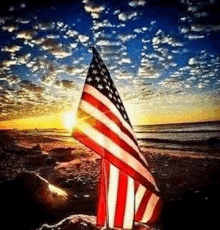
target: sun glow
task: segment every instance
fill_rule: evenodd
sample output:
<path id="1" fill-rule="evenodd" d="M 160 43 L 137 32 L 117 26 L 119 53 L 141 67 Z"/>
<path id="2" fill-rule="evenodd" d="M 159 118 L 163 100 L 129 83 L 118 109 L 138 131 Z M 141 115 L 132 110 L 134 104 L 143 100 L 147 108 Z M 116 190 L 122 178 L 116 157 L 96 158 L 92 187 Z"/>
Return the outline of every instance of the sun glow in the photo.
<path id="1" fill-rule="evenodd" d="M 63 113 L 62 118 L 63 125 L 66 129 L 71 130 L 72 130 L 76 122 L 75 113 L 76 112 L 71 111 Z"/>

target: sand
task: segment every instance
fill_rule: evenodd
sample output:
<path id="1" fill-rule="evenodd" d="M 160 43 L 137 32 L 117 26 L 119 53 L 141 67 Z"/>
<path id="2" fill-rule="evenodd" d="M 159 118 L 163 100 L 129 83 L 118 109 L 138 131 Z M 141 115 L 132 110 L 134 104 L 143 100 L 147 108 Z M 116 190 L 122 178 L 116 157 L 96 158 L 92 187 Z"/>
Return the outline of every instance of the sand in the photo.
<path id="1" fill-rule="evenodd" d="M 191 202 L 199 198 L 203 202 L 207 202 L 202 207 L 209 203 L 209 209 L 218 205 L 219 199 L 215 203 L 216 194 L 220 192 L 220 153 L 209 154 L 201 152 L 199 153 L 191 152 L 175 151 L 160 149 L 151 149 L 143 147 L 141 149 L 148 162 L 150 171 L 153 175 L 159 187 L 164 204 L 162 211 L 162 217 L 160 229 L 175 229 L 172 225 L 175 221 L 171 220 L 166 216 L 170 213 L 171 216 L 177 214 L 179 209 L 173 213 L 177 209 L 172 207 L 173 204 L 178 204 L 184 200 L 189 201 L 194 205 L 199 206 Z M 13 152 L 13 148 L 26 148 L 30 149 L 39 144 L 43 153 L 45 154 L 52 149 L 57 148 L 72 147 L 76 148 L 73 153 L 75 157 L 73 161 L 69 162 L 57 162 L 55 166 L 48 168 L 46 173 L 40 170 L 36 166 L 35 170 L 51 182 L 61 187 L 70 189 L 73 187 L 79 199 L 86 199 L 90 202 L 94 203 L 94 199 L 96 199 L 97 186 L 99 175 L 99 161 L 100 157 L 87 148 L 75 142 L 66 142 L 43 137 L 39 135 L 34 137 L 28 134 L 23 134 L 14 131 L 9 133 L 14 138 L 16 145 L 5 147 L 0 146 L 1 150 L 0 173 L 1 180 L 8 179 L 15 176 L 17 171 L 22 170 L 28 170 L 25 160 L 25 155 L 19 156 L 8 152 Z M 90 206 L 89 214 L 95 214 L 94 206 Z M 80 212 L 83 212 L 82 206 Z M 11 150 L 7 152 L 7 148 Z M 77 213 L 77 209 L 73 212 Z M 166 217 L 164 222 L 164 215 Z M 180 227 L 176 229 L 182 229 Z M 210 210 L 205 210 L 209 212 Z"/>

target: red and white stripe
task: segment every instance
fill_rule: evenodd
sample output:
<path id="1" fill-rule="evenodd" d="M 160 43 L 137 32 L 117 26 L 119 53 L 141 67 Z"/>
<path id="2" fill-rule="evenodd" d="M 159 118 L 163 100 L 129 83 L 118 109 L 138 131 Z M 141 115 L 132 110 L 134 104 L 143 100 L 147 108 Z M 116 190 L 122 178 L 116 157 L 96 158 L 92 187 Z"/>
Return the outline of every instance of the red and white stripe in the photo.
<path id="1" fill-rule="evenodd" d="M 86 84 L 84 88 L 81 101 L 79 106 L 78 117 L 78 122 L 73 131 L 73 136 L 87 146 L 103 157 L 102 172 L 100 182 L 100 189 L 98 211 L 107 215 L 98 215 L 97 221 L 100 225 L 104 225 L 107 217 L 110 228 L 121 228 L 132 229 L 133 220 L 141 222 L 148 223 L 153 221 L 158 212 L 159 200 L 158 193 L 159 191 L 155 182 L 147 167 L 147 162 L 140 152 L 134 132 L 130 125 L 124 119 L 114 104 L 106 97 L 91 85 Z"/>
<path id="2" fill-rule="evenodd" d="M 111 164 L 103 158 L 102 161 L 100 184 L 99 197 L 97 219 L 97 224 L 101 226 L 108 224 L 109 228 L 113 228 L 132 229 L 134 222 L 143 223 L 143 224 L 152 225 L 158 216 L 161 203 L 160 202 L 160 198 L 153 193 L 149 191 L 143 186 L 134 180 L 121 170 Z"/>

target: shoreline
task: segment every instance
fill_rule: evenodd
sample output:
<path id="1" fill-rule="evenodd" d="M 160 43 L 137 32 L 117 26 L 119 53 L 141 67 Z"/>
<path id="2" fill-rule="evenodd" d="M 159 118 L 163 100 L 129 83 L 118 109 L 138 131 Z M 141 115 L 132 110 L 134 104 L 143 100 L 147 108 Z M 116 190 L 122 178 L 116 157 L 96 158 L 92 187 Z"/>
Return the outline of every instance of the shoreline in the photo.
<path id="1" fill-rule="evenodd" d="M 0 149 L 0 176 L 1 182 L 15 178 L 23 171 L 33 171 L 41 176 L 57 187 L 69 190 L 73 192 L 75 201 L 71 212 L 75 214 L 79 213 L 95 215 L 95 201 L 97 197 L 97 188 L 99 177 L 100 157 L 89 149 L 81 144 L 79 144 L 75 141 L 69 142 L 48 139 L 43 137 L 39 138 L 19 134 L 18 132 L 13 132 L 10 137 L 6 135 L 5 143 L 1 142 Z M 161 222 L 170 225 L 173 221 L 172 217 L 169 223 L 166 222 L 170 215 L 175 215 L 175 210 L 180 211 L 179 205 L 186 205 L 189 200 L 192 207 L 199 196 L 199 208 L 203 202 L 205 208 L 207 203 L 210 207 L 214 207 L 219 203 L 212 200 L 220 193 L 220 153 L 214 154 L 180 151 L 149 148 L 142 146 L 141 150 L 148 163 L 150 171 L 157 182 L 164 204 L 162 209 Z M 53 155 L 51 151 L 59 148 L 64 149 L 71 149 L 72 160 L 61 162 Z M 49 159 L 49 162 L 55 162 L 52 164 L 42 163 L 42 159 Z M 158 228 L 163 230 L 180 229 L 179 228 Z M 4 136 L 4 132 L 0 134 Z"/>

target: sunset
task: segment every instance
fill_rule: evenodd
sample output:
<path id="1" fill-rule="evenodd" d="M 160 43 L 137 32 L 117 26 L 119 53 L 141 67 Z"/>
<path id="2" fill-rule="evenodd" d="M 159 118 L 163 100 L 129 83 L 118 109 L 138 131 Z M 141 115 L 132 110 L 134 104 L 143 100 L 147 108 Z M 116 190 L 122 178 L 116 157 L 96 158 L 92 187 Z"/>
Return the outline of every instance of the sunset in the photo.
<path id="1" fill-rule="evenodd" d="M 5 121 L 16 120 L 7 124 L 16 124 L 19 119 L 27 119 L 27 128 L 32 119 L 43 116 L 56 116 L 55 114 L 77 109 L 82 89 L 92 55 L 90 47 L 95 46 L 103 58 L 117 87 L 133 125 L 153 123 L 168 123 L 219 120 L 219 89 L 220 83 L 219 74 L 220 70 L 219 55 L 219 33 L 218 16 L 215 12 L 215 1 L 205 4 L 193 3 L 182 1 L 173 4 L 159 1 L 126 1 L 118 3 L 114 1 L 86 1 L 71 2 L 67 0 L 62 2 L 56 1 L 44 5 L 35 1 L 20 2 L 16 1 L 0 11 L 1 80 L 1 99 L 0 122 L 0 128 L 7 128 Z M 45 119 L 45 124 L 37 122 L 35 128 L 47 126 Z M 62 126 L 57 121 L 56 129 Z"/>
<path id="2" fill-rule="evenodd" d="M 1 219 L 1 230 L 62 230 L 69 229 L 98 230 L 102 229 L 153 230 L 200 230 L 215 229 L 219 225 L 220 185 L 220 17 L 218 0 L 69 0 L 9 0 L 2 3 L 0 10 L 0 202 L 3 212 Z"/>

